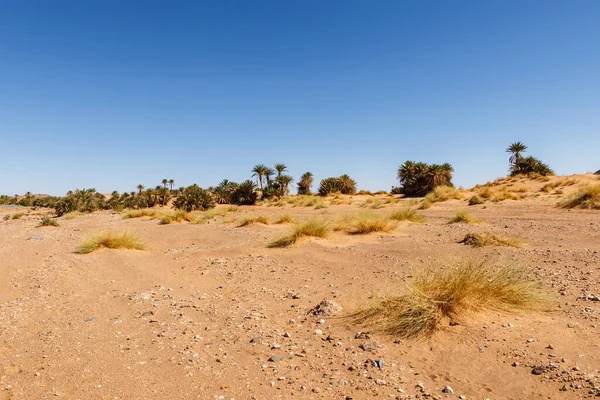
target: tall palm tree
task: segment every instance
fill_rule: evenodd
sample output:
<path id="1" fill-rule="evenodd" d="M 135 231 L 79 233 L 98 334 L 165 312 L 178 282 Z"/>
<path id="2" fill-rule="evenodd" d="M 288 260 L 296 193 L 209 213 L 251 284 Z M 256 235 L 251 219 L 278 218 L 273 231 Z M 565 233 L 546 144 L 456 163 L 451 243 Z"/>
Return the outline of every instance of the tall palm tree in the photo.
<path id="1" fill-rule="evenodd" d="M 162 180 L 162 183 L 165 188 L 167 187 L 168 181 L 166 178 Z"/>
<path id="2" fill-rule="evenodd" d="M 280 177 L 282 176 L 283 172 L 287 170 L 287 166 L 285 164 L 281 163 L 276 163 L 274 166 L 274 167 L 277 172 L 277 176 Z"/>
<path id="3" fill-rule="evenodd" d="M 267 186 L 269 186 L 271 185 L 271 181 L 270 177 L 274 175 L 275 173 L 276 172 L 272 169 L 267 167 L 267 168 L 264 173 L 265 179 L 266 177 Z"/>
<path id="4" fill-rule="evenodd" d="M 251 172 L 253 173 L 252 176 L 256 176 L 257 177 L 257 181 L 259 185 L 261 190 L 263 189 L 263 178 L 269 169 L 266 165 L 262 164 L 258 164 L 256 165 L 255 165 Z"/>
<path id="5" fill-rule="evenodd" d="M 293 182 L 293 178 L 291 176 L 287 175 L 281 175 L 277 177 L 277 181 L 279 186 L 279 192 L 280 196 L 284 196 L 288 194 L 289 194 L 289 185 Z"/>
<path id="6" fill-rule="evenodd" d="M 174 179 L 170 179 L 168 182 L 170 186 L 170 190 L 172 191 L 173 190 L 173 186 L 175 182 Z"/>
<path id="7" fill-rule="evenodd" d="M 145 185 L 139 184 L 138 183 L 137 187 L 139 195 L 141 195 L 143 190 L 144 190 L 145 187 L 143 186 Z"/>
<path id="8" fill-rule="evenodd" d="M 513 166 L 519 163 L 523 158 L 522 153 L 526 152 L 527 146 L 525 145 L 521 142 L 513 142 L 506 150 L 507 153 L 512 153 L 511 158 L 510 156 L 509 162 L 510 166 Z"/>

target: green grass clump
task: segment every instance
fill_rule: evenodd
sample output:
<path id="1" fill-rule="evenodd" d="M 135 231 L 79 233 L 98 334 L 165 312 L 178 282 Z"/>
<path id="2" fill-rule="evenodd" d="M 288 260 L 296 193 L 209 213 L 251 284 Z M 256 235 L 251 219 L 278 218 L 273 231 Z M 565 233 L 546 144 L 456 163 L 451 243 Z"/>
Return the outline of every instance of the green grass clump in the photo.
<path id="1" fill-rule="evenodd" d="M 49 226 L 58 227 L 59 225 L 58 221 L 47 216 L 43 216 L 41 220 L 40 225 L 37 225 L 41 227 L 44 226 Z"/>
<path id="2" fill-rule="evenodd" d="M 362 212 L 360 213 L 346 216 L 339 222 L 335 225 L 334 229 L 338 231 L 343 231 L 352 234 L 367 234 L 375 232 L 392 232 L 396 227 L 396 221 L 391 219 L 385 215 L 372 212 Z"/>
<path id="3" fill-rule="evenodd" d="M 496 246 L 514 247 L 519 248 L 523 247 L 522 243 L 519 239 L 513 238 L 504 237 L 499 235 L 483 233 L 468 233 L 465 237 L 460 243 L 473 246 L 473 247 Z"/>
<path id="4" fill-rule="evenodd" d="M 455 223 L 459 223 L 474 224 L 482 222 L 476 218 L 467 211 L 465 210 L 458 210 L 454 218 L 453 218 L 447 223 L 451 224 Z"/>
<path id="5" fill-rule="evenodd" d="M 91 235 L 84 239 L 82 241 L 76 249 L 75 252 L 79 254 L 87 254 L 92 252 L 101 248 L 118 249 L 134 249 L 141 250 L 145 248 L 145 246 L 137 237 L 134 233 L 128 232 L 120 233 L 120 234 L 112 232 L 103 232 Z"/>
<path id="6" fill-rule="evenodd" d="M 315 237 L 324 238 L 328 236 L 331 231 L 331 227 L 329 223 L 326 219 L 318 218 L 314 218 L 301 222 L 295 224 L 289 233 L 269 243 L 266 247 L 273 248 L 279 248 L 288 247 L 296 243 L 300 239 L 304 237 Z"/>
<path id="7" fill-rule="evenodd" d="M 467 260 L 447 267 L 426 271 L 417 276 L 405 294 L 384 299 L 368 309 L 358 311 L 349 317 L 359 324 L 366 325 L 387 334 L 406 339 L 416 339 L 430 336 L 440 327 L 445 320 L 455 321 L 464 318 L 466 314 L 486 310 L 519 311 L 541 310 L 547 307 L 546 301 L 538 291 L 538 284 L 529 280 L 521 268 L 506 265 L 492 266 L 483 261 L 473 261 Z"/>
<path id="8" fill-rule="evenodd" d="M 567 209 L 577 208 L 586 209 L 600 210 L 600 185 L 587 185 L 582 187 L 567 200 L 561 203 L 559 203 L 559 207 Z"/>
<path id="9" fill-rule="evenodd" d="M 414 210 L 409 207 L 406 207 L 395 211 L 390 214 L 389 218 L 396 221 L 408 221 L 418 223 L 424 223 L 425 221 L 424 217 L 419 214 Z"/>
<path id="10" fill-rule="evenodd" d="M 263 216 L 259 216 L 255 217 L 248 217 L 243 219 L 238 225 L 238 227 L 242 227 L 251 225 L 257 223 L 263 224 L 266 225 L 270 224 L 270 222 L 267 217 Z"/>

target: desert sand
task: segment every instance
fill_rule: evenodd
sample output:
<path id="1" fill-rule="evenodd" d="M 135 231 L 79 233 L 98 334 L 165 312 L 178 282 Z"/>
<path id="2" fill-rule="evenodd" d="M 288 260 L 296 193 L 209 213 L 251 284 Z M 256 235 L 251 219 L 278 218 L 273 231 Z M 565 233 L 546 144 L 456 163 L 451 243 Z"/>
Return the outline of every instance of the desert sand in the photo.
<path id="1" fill-rule="evenodd" d="M 287 224 L 237 226 L 234 221 L 260 214 L 274 220 L 285 213 L 301 219 L 315 214 L 333 219 L 345 214 L 361 212 L 368 198 L 386 200 L 389 196 L 346 196 L 353 204 L 330 205 L 326 208 L 250 206 L 211 219 L 204 225 L 186 223 L 163 225 L 147 218 L 125 219 L 119 213 L 98 212 L 70 219 L 58 218 L 60 227 L 36 227 L 47 210 L 27 210 L 21 219 L 1 221 L 1 217 L 15 210 L 0 208 L 0 400 L 25 399 L 381 399 L 435 398 L 498 399 L 571 399 L 600 397 L 600 274 L 600 211 L 557 209 L 556 204 L 580 184 L 597 178 L 589 175 L 572 178 L 578 182 L 557 192 L 539 192 L 545 181 L 517 182 L 512 188 L 528 194 L 524 199 L 493 202 L 467 207 L 466 200 L 451 200 L 417 211 L 427 219 L 425 224 L 402 222 L 394 232 L 357 235 L 335 232 L 327 239 L 306 239 L 286 249 L 267 248 L 265 244 L 290 229 Z M 463 257 L 487 257 L 521 266 L 531 279 L 539 280 L 552 305 L 547 311 L 516 313 L 492 311 L 467 316 L 462 323 L 444 326 L 432 336 L 421 340 L 401 340 L 354 325 L 346 316 L 381 297 L 401 293 L 419 269 Z M 83 236 L 105 230 L 134 231 L 147 246 L 145 250 L 101 250 L 85 255 L 73 253 Z M 521 239 L 525 247 L 470 247 L 458 242 L 469 232 L 494 233 Z M 446 223 L 460 209 L 467 209 L 483 222 L 476 225 Z M 319 316 L 308 312 L 326 298 L 342 308 Z M 384 204 L 374 212 L 389 212 L 412 203 L 401 198 L 398 203 Z M 538 366 L 541 375 L 531 373 Z"/>

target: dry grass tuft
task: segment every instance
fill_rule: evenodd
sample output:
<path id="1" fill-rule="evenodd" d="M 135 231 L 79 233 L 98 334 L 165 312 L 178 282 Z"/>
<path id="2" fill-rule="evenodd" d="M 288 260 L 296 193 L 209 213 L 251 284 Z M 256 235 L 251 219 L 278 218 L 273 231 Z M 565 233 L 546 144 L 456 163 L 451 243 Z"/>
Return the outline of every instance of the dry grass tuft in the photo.
<path id="1" fill-rule="evenodd" d="M 334 229 L 337 231 L 343 231 L 352 234 L 367 234 L 375 232 L 392 232 L 396 227 L 396 221 L 391 219 L 385 215 L 372 212 L 362 212 L 360 213 L 346 216 L 335 225 Z"/>
<path id="2" fill-rule="evenodd" d="M 43 216 L 45 217 L 42 217 L 40 224 L 38 225 L 39 227 L 48 226 L 58 227 L 59 225 L 58 221 L 54 219 L 47 216 Z"/>
<path id="3" fill-rule="evenodd" d="M 465 210 L 459 210 L 456 214 L 454 218 L 453 218 L 448 222 L 449 224 L 456 223 L 461 223 L 474 224 L 482 222 L 476 218 L 467 211 Z"/>
<path id="4" fill-rule="evenodd" d="M 416 277 L 407 294 L 386 299 L 367 309 L 359 311 L 349 317 L 356 323 L 372 327 L 384 333 L 407 339 L 416 339 L 430 336 L 439 328 L 444 320 L 454 321 L 463 318 L 468 313 L 486 310 L 523 311 L 545 309 L 546 300 L 539 294 L 536 283 L 528 280 L 522 269 L 506 265 L 492 266 L 483 261 L 471 261 L 467 260 L 441 269 L 430 270 Z"/>
<path id="5" fill-rule="evenodd" d="M 470 206 L 482 204 L 485 202 L 483 198 L 477 195 L 473 195 L 469 200 L 468 205 Z"/>
<path id="6" fill-rule="evenodd" d="M 21 212 L 17 213 L 16 213 L 12 215 L 12 219 L 14 220 L 21 219 L 25 214 Z"/>
<path id="7" fill-rule="evenodd" d="M 408 221 L 418 223 L 425 223 L 425 218 L 409 207 L 406 207 L 399 210 L 392 212 L 389 217 L 391 220 L 400 221 Z"/>
<path id="8" fill-rule="evenodd" d="M 87 254 L 92 252 L 101 248 L 118 249 L 134 249 L 141 250 L 145 248 L 145 246 L 137 237 L 133 232 L 126 232 L 119 234 L 112 232 L 102 232 L 90 236 L 84 239 L 76 249 L 75 252 L 79 254 Z"/>
<path id="9" fill-rule="evenodd" d="M 129 210 L 124 213 L 123 216 L 124 219 L 147 217 L 156 218 L 158 214 L 156 210 L 150 209 L 137 209 L 133 210 Z"/>
<path id="10" fill-rule="evenodd" d="M 266 247 L 273 248 L 279 248 L 288 247 L 294 244 L 303 237 L 315 237 L 324 238 L 328 236 L 331 231 L 331 227 L 328 220 L 320 218 L 310 218 L 312 219 L 295 224 L 291 231 L 286 235 L 269 243 Z"/>
<path id="11" fill-rule="evenodd" d="M 275 224 L 294 223 L 295 221 L 295 220 L 291 215 L 287 214 L 281 216 L 280 217 L 275 223 Z"/>
<path id="12" fill-rule="evenodd" d="M 465 236 L 465 238 L 459 242 L 466 245 L 470 245 L 474 247 L 495 246 L 500 246 L 521 248 L 523 246 L 522 242 L 518 239 L 505 237 L 493 234 L 481 233 L 470 233 Z"/>
<path id="13" fill-rule="evenodd" d="M 589 209 L 600 210 L 600 185 L 587 185 L 583 186 L 567 200 L 561 203 L 559 203 L 559 207 L 568 209 L 575 208 Z"/>
<path id="14" fill-rule="evenodd" d="M 251 225 L 257 223 L 263 224 L 266 225 L 270 224 L 270 222 L 267 217 L 263 216 L 259 216 L 255 217 L 248 217 L 243 219 L 238 225 L 238 227 L 242 227 Z"/>
<path id="15" fill-rule="evenodd" d="M 424 209 L 428 209 L 432 207 L 433 203 L 431 200 L 426 197 L 427 198 L 424 198 L 420 204 L 419 209 L 426 210 Z"/>
<path id="16" fill-rule="evenodd" d="M 79 216 L 83 214 L 82 213 L 77 211 L 72 211 L 68 213 L 67 213 L 62 216 L 62 219 L 66 220 L 70 220 L 74 219 Z"/>
<path id="17" fill-rule="evenodd" d="M 192 214 L 183 210 L 178 210 L 173 213 L 166 214 L 161 218 L 160 223 L 162 225 L 174 223 L 187 222 L 194 222 L 196 219 Z"/>
<path id="18" fill-rule="evenodd" d="M 425 199 L 430 201 L 432 203 L 441 202 L 453 199 L 461 200 L 463 197 L 461 193 L 453 187 L 447 186 L 436 186 L 434 190 L 426 195 Z"/>

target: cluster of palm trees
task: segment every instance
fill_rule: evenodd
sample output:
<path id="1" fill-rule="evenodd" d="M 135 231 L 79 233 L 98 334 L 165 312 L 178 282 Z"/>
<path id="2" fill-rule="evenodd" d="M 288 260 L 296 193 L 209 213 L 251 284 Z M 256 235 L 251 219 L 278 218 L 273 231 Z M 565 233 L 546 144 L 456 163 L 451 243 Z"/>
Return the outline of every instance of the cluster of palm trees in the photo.
<path id="1" fill-rule="evenodd" d="M 398 168 L 397 176 L 402 186 L 399 191 L 407 196 L 413 196 L 420 197 L 424 196 L 438 186 L 452 186 L 452 175 L 454 171 L 453 167 L 449 163 L 439 164 L 428 164 L 423 162 L 407 161 Z"/>
<path id="2" fill-rule="evenodd" d="M 269 198 L 275 196 L 284 196 L 289 194 L 289 186 L 293 181 L 293 177 L 284 173 L 287 171 L 287 166 L 282 163 L 275 164 L 273 169 L 263 164 L 259 164 L 255 165 L 251 172 L 252 172 L 252 177 L 256 177 L 258 186 L 262 193 L 262 198 Z"/>
<path id="3" fill-rule="evenodd" d="M 535 174 L 545 176 L 554 175 L 554 171 L 549 166 L 533 156 L 524 157 L 523 155 L 526 151 L 528 147 L 521 142 L 513 142 L 506 150 L 506 152 L 511 154 L 509 161 L 509 169 L 510 175 L 527 174 Z"/>

